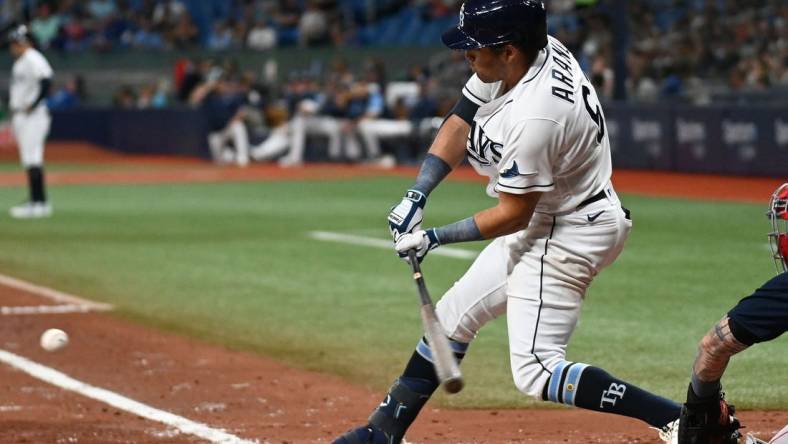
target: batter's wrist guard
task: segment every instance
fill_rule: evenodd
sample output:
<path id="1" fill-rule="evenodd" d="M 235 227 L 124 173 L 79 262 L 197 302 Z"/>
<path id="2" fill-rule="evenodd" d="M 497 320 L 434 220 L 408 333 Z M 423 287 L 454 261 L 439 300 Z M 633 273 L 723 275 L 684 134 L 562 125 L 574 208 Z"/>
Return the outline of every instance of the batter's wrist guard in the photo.
<path id="1" fill-rule="evenodd" d="M 679 423 L 678 444 L 736 444 L 741 436 L 739 432 L 740 424 L 734 415 L 735 407 L 727 403 L 722 392 L 706 398 L 699 398 L 693 393 L 691 383 L 688 389 L 687 401 L 682 407 Z"/>
<path id="2" fill-rule="evenodd" d="M 414 202 L 415 205 L 422 209 L 423 209 L 426 203 L 427 198 L 425 194 L 417 190 L 413 189 L 410 189 L 405 192 L 404 198 Z"/>
<path id="3" fill-rule="evenodd" d="M 397 444 L 401 442 L 408 428 L 416 418 L 420 410 L 426 403 L 430 396 L 413 391 L 397 379 L 391 387 L 385 400 L 380 405 L 371 415 L 368 420 L 370 425 L 383 432 L 390 440 L 390 444 Z"/>

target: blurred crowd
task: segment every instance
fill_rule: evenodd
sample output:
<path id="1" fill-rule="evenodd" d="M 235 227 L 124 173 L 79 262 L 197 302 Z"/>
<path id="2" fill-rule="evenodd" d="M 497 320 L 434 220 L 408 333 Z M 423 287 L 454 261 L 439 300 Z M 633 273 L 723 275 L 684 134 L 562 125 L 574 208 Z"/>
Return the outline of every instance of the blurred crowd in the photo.
<path id="1" fill-rule="evenodd" d="M 460 0 L 111 0 L 5 0 L 0 3 L 0 25 L 28 15 L 31 30 L 41 48 L 62 51 L 184 50 L 200 48 L 201 59 L 182 59 L 175 65 L 174 76 L 140 86 L 119 86 L 112 100 L 116 107 L 139 109 L 184 105 L 204 109 L 210 117 L 212 152 L 217 160 L 242 164 L 252 160 L 278 159 L 286 165 L 302 163 L 308 142 L 318 136 L 327 140 L 329 159 L 382 161 L 392 149 L 409 149 L 414 140 L 428 137 L 456 99 L 463 84 L 471 74 L 461 52 L 438 51 L 425 66 L 412 66 L 391 75 L 382 60 L 367 60 L 355 72 L 343 61 L 276 76 L 276 63 L 242 72 L 222 51 L 240 49 L 261 51 L 284 46 L 361 46 L 425 42 L 437 46 L 441 31 L 456 21 Z M 788 3 L 784 0 L 627 0 L 624 16 L 618 1 L 549 0 L 549 32 L 570 47 L 603 99 L 612 100 L 615 87 L 615 48 L 625 45 L 626 92 L 630 100 L 642 102 L 673 100 L 705 104 L 725 94 L 747 97 L 752 92 L 788 97 Z M 77 76 L 60 83 L 48 102 L 52 108 L 74 107 L 89 100 L 83 79 Z M 628 22 L 628 39 L 617 38 L 615 23 Z"/>
<path id="2" fill-rule="evenodd" d="M 72 52 L 90 49 L 102 51 L 131 49 L 160 50 L 208 49 L 217 51 L 236 49 L 264 50 L 284 46 L 355 45 L 364 43 L 359 34 L 360 28 L 406 8 L 415 9 L 426 20 L 455 15 L 460 0 L 382 0 L 371 2 L 364 0 L 203 0 L 199 1 L 177 0 L 3 0 L 0 4 L 0 26 L 22 20 L 30 22 L 32 32 L 42 48 Z"/>
<path id="3" fill-rule="evenodd" d="M 219 51 L 235 49 L 262 50 L 285 46 L 420 44 L 437 45 L 443 25 L 456 21 L 460 0 L 231 0 L 5 0 L 0 3 L 0 26 L 28 16 L 33 34 L 42 48 L 65 51 L 138 49 L 145 50 L 173 50 L 196 49 Z M 630 36 L 626 58 L 629 96 L 641 102 L 680 97 L 697 103 L 708 102 L 713 94 L 720 91 L 753 91 L 785 87 L 788 82 L 788 4 L 783 0 L 630 0 L 626 2 Z M 615 82 L 614 71 L 614 21 L 618 4 L 613 0 L 593 2 L 572 0 L 548 0 L 550 32 L 572 49 L 604 97 L 611 99 Z M 153 90 L 152 95 L 161 85 L 152 85 Z"/>
<path id="4" fill-rule="evenodd" d="M 626 59 L 628 96 L 635 101 L 651 101 L 679 98 L 698 104 L 708 103 L 718 93 L 737 94 L 778 89 L 785 95 L 788 84 L 788 2 L 781 0 L 751 0 L 746 2 L 730 0 L 627 0 L 630 40 Z M 553 1 L 551 19 L 551 33 L 563 41 L 578 57 L 589 76 L 606 98 L 612 98 L 614 81 L 614 59 L 613 46 L 615 42 L 612 20 L 614 14 L 612 2 L 601 2 L 597 7 L 576 10 L 572 2 Z"/>

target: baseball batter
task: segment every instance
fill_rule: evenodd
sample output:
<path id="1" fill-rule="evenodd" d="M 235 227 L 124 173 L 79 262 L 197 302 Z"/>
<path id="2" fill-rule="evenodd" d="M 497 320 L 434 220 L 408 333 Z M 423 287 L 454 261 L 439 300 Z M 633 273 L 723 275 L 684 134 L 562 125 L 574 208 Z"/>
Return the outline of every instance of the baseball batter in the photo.
<path id="1" fill-rule="evenodd" d="M 727 404 L 722 394 L 720 381 L 732 356 L 755 344 L 772 340 L 788 331 L 788 182 L 774 191 L 767 213 L 772 224 L 772 231 L 769 235 L 778 274 L 732 308 L 702 339 L 698 346 L 698 354 L 694 363 L 687 393 L 687 400 L 682 409 L 679 427 L 679 444 L 737 444 L 739 422 L 733 416 L 734 410 Z M 764 442 L 748 436 L 747 443 L 759 444 Z M 781 432 L 774 441 L 785 435 Z M 788 434 L 788 426 L 784 431 Z"/>
<path id="2" fill-rule="evenodd" d="M 20 155 L 21 164 L 27 171 L 30 195 L 28 201 L 9 210 L 13 218 L 36 218 L 47 217 L 52 214 L 52 209 L 46 198 L 43 163 L 44 155 L 44 144 L 49 131 L 51 119 L 45 101 L 50 89 L 53 70 L 43 55 L 33 47 L 27 27 L 22 24 L 9 34 L 10 51 L 15 59 L 10 84 L 10 109 L 12 113 L 12 125 Z"/>
<path id="3" fill-rule="evenodd" d="M 441 298 L 435 310 L 459 360 L 477 333 L 488 322 L 504 314 L 507 319 L 512 376 L 520 392 L 538 399 L 637 418 L 660 430 L 663 439 L 673 443 L 681 406 L 614 377 L 598 367 L 566 360 L 566 347 L 578 321 L 585 292 L 596 275 L 619 256 L 632 226 L 628 211 L 622 207 L 611 183 L 611 156 L 605 118 L 595 92 L 572 55 L 558 40 L 547 36 L 545 5 L 536 0 L 467 0 L 461 8 L 459 25 L 443 34 L 443 42 L 452 49 L 462 50 L 475 73 L 463 89 L 463 96 L 441 128 L 419 172 L 416 182 L 388 217 L 397 252 L 403 257 L 413 248 L 421 261 L 431 250 L 445 244 L 492 239 L 462 278 Z M 428 343 L 422 338 L 403 373 L 365 425 L 343 435 L 336 443 L 400 443 L 410 425 L 438 385 Z M 421 230 L 422 214 L 428 195 L 466 156 L 478 172 L 490 178 L 487 192 L 498 199 L 495 206 L 453 224 Z"/>

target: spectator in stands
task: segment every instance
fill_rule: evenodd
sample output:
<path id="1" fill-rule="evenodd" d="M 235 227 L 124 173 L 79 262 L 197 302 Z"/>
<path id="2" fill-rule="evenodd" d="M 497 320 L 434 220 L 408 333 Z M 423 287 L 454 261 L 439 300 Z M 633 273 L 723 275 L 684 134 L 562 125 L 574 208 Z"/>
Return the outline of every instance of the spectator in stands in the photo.
<path id="1" fill-rule="evenodd" d="M 77 75 L 67 80 L 63 85 L 47 98 L 47 107 L 51 110 L 56 110 L 69 109 L 79 107 L 85 98 L 84 78 L 80 75 Z"/>
<path id="2" fill-rule="evenodd" d="M 249 137 L 247 129 L 244 123 L 244 112 L 243 108 L 246 98 L 239 84 L 233 80 L 221 67 L 213 67 L 206 76 L 206 80 L 194 89 L 189 98 L 190 104 L 202 108 L 208 116 L 210 131 L 208 138 L 208 143 L 213 159 L 218 163 L 234 163 L 239 166 L 247 166 L 249 159 Z"/>
<path id="3" fill-rule="evenodd" d="M 175 83 L 177 91 L 176 97 L 179 102 L 187 102 L 192 92 L 197 86 L 203 82 L 209 70 L 213 67 L 214 63 L 211 59 L 195 59 L 193 60 L 181 60 L 176 63 L 175 71 Z"/>
<path id="4" fill-rule="evenodd" d="M 186 11 L 178 16 L 177 20 L 174 26 L 167 35 L 167 39 L 169 43 L 174 49 L 181 50 L 195 48 L 199 43 L 199 31 L 193 22 L 190 14 Z"/>
<path id="5" fill-rule="evenodd" d="M 249 32 L 246 39 L 246 46 L 250 49 L 260 51 L 272 49 L 277 46 L 277 37 L 276 30 L 268 24 L 268 20 L 264 17 L 259 17 Z"/>
<path id="6" fill-rule="evenodd" d="M 116 92 L 113 98 L 113 105 L 115 108 L 126 109 L 130 109 L 135 108 L 136 104 L 136 95 L 132 87 L 128 85 L 122 85 Z"/>
<path id="7" fill-rule="evenodd" d="M 305 47 L 323 44 L 327 42 L 329 28 L 328 17 L 325 11 L 321 9 L 317 0 L 308 0 L 306 8 L 302 14 L 298 23 L 299 42 L 300 46 Z"/>
<path id="8" fill-rule="evenodd" d="M 23 16 L 23 4 L 22 0 L 5 0 L 0 3 L 0 26 L 4 27 L 18 20 Z"/>
<path id="9" fill-rule="evenodd" d="M 57 37 L 60 30 L 62 19 L 58 14 L 53 14 L 51 6 L 47 3 L 43 3 L 38 7 L 36 17 L 30 22 L 30 29 L 39 46 L 44 49 L 49 48 L 51 42 Z"/>
<path id="10" fill-rule="evenodd" d="M 301 9 L 297 0 L 279 0 L 279 4 L 274 16 L 274 20 L 278 31 L 277 40 L 284 45 L 298 43 L 298 29 L 301 13 Z"/>
<path id="11" fill-rule="evenodd" d="M 109 18 L 117 12 L 117 6 L 114 0 L 89 0 L 87 8 L 90 14 L 98 20 L 102 21 Z"/>
<path id="12" fill-rule="evenodd" d="M 229 49 L 236 46 L 234 39 L 233 31 L 230 26 L 222 20 L 218 20 L 214 24 L 213 30 L 208 38 L 207 46 L 209 50 L 221 51 Z"/>
<path id="13" fill-rule="evenodd" d="M 154 108 L 158 109 L 166 107 L 168 102 L 167 97 L 169 89 L 169 83 L 164 78 L 155 83 L 150 83 L 145 85 L 141 88 L 136 101 L 136 107 L 140 109 Z"/>
<path id="14" fill-rule="evenodd" d="M 166 48 L 164 40 L 159 32 L 155 31 L 151 20 L 141 14 L 137 16 L 137 25 L 136 29 L 132 30 L 127 33 L 126 42 L 131 48 L 147 50 L 146 49 L 158 50 Z"/>
<path id="15" fill-rule="evenodd" d="M 179 21 L 182 16 L 188 14 L 188 10 L 182 1 L 178 0 L 164 0 L 159 2 L 158 2 L 153 10 L 152 19 L 155 27 L 157 27 L 160 31 L 164 31 L 175 26 Z"/>

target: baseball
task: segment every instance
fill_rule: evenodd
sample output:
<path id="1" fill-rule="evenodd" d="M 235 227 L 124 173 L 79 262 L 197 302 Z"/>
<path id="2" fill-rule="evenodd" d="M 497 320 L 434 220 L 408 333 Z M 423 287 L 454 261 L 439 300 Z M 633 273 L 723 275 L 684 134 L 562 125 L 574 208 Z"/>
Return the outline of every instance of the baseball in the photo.
<path id="1" fill-rule="evenodd" d="M 43 349 L 50 352 L 58 350 L 66 346 L 69 340 L 67 333 L 59 329 L 52 328 L 47 330 L 41 335 L 40 344 Z"/>

